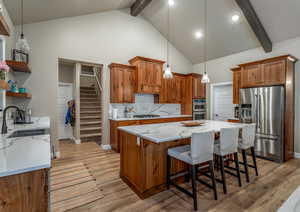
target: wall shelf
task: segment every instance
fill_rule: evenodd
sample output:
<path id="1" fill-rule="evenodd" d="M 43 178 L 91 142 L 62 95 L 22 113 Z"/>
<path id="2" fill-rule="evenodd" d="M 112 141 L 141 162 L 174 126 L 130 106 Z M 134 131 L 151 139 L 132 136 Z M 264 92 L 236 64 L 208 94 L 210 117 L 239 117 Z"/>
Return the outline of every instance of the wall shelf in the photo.
<path id="1" fill-rule="evenodd" d="M 6 60 L 6 64 L 10 67 L 13 72 L 31 73 L 31 72 L 30 68 L 29 68 L 27 63 L 23 62 L 8 60 Z"/>
<path id="2" fill-rule="evenodd" d="M 1 35 L 10 36 L 10 30 L 8 24 L 7 24 L 3 15 L 0 15 L 0 33 Z"/>
<path id="3" fill-rule="evenodd" d="M 6 92 L 6 96 L 11 97 L 20 98 L 24 98 L 31 99 L 32 97 L 33 96 L 29 93 L 19 93 L 9 92 L 10 91 Z"/>

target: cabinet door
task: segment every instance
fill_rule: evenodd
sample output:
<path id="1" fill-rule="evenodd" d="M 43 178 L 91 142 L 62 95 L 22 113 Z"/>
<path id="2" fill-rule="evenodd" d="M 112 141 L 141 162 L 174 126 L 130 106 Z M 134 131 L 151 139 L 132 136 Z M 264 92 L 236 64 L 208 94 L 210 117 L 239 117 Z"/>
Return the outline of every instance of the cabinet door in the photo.
<path id="1" fill-rule="evenodd" d="M 203 99 L 201 98 L 206 98 L 206 85 L 201 83 L 201 78 L 197 77 L 193 77 L 193 98 L 198 98 Z"/>
<path id="2" fill-rule="evenodd" d="M 263 72 L 261 68 L 261 64 L 256 64 L 258 65 L 253 65 L 247 66 L 242 68 L 241 77 L 242 75 L 242 83 L 241 81 L 242 87 L 254 87 L 259 85 L 263 85 L 264 83 L 264 77 Z"/>
<path id="3" fill-rule="evenodd" d="M 134 90 L 135 84 L 134 71 L 130 69 L 128 69 L 123 71 L 123 102 L 126 103 L 134 103 Z"/>
<path id="4" fill-rule="evenodd" d="M 285 84 L 285 70 L 286 64 L 285 60 L 279 60 L 281 61 L 277 61 L 265 63 L 261 66 L 263 67 L 264 81 L 265 85 L 276 85 Z"/>
<path id="5" fill-rule="evenodd" d="M 241 71 L 234 71 L 233 74 L 233 104 L 239 104 L 240 102 L 240 96 L 241 80 Z"/>
<path id="6" fill-rule="evenodd" d="M 111 85 L 110 86 L 110 93 L 111 103 L 123 103 L 123 79 L 124 75 L 123 74 L 123 70 L 119 68 L 114 68 L 111 70 L 110 81 Z"/>

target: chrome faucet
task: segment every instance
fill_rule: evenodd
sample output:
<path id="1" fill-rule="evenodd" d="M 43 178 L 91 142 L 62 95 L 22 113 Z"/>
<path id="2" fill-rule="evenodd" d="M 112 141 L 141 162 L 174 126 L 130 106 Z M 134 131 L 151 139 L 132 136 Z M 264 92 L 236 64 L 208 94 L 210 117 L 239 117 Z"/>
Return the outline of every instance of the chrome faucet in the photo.
<path id="1" fill-rule="evenodd" d="M 6 116 L 6 114 L 7 110 L 11 108 L 15 108 L 16 109 L 18 113 L 21 118 L 22 119 L 23 119 L 23 115 L 20 109 L 16 106 L 8 106 L 4 109 L 3 114 L 3 118 L 2 127 L 1 134 L 6 134 L 7 132 Z"/>

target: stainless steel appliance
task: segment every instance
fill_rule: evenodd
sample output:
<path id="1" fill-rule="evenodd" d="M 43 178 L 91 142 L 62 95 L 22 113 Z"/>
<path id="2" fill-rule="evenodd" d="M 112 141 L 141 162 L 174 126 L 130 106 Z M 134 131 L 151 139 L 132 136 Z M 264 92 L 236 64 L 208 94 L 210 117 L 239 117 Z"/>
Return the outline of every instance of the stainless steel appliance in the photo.
<path id="1" fill-rule="evenodd" d="M 206 119 L 206 100 L 202 99 L 193 99 L 193 119 L 196 120 L 201 120 Z"/>
<path id="2" fill-rule="evenodd" d="M 240 96 L 241 109 L 240 110 L 240 118 L 241 122 L 246 123 L 256 123 L 256 146 L 255 146 L 257 155 L 263 158 L 271 160 L 278 162 L 283 162 L 283 154 L 284 150 L 283 146 L 284 138 L 284 112 L 285 108 L 284 101 L 285 103 L 284 86 L 273 86 L 271 87 L 249 88 L 245 89 L 241 89 Z"/>

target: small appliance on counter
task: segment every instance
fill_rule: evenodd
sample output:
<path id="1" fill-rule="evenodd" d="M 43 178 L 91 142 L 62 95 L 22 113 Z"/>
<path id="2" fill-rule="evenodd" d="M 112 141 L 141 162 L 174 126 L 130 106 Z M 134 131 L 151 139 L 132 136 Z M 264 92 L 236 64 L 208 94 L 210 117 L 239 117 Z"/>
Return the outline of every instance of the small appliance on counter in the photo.
<path id="1" fill-rule="evenodd" d="M 193 120 L 202 120 L 206 119 L 207 115 L 206 117 L 206 106 L 207 108 L 206 100 L 204 99 L 193 99 Z"/>
<path id="2" fill-rule="evenodd" d="M 32 119 L 31 121 L 32 114 L 32 110 L 29 108 L 28 108 L 24 110 L 20 110 L 22 115 L 21 117 L 18 112 L 13 113 L 13 116 L 14 124 L 33 124 Z"/>

